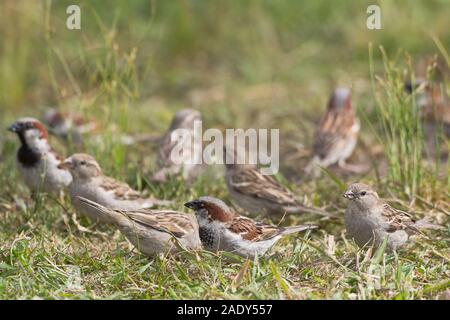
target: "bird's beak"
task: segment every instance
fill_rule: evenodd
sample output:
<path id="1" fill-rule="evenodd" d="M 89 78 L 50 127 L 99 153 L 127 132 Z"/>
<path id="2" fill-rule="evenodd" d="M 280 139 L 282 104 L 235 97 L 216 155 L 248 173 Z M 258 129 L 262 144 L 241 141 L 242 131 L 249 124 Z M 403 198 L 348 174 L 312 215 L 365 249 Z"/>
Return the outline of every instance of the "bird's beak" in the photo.
<path id="1" fill-rule="evenodd" d="M 11 132 L 16 133 L 20 132 L 22 129 L 22 125 L 18 123 L 14 123 L 9 127 L 6 129 Z"/>
<path id="2" fill-rule="evenodd" d="M 355 194 L 351 191 L 346 191 L 342 196 L 347 199 L 351 200 L 355 199 Z"/>
<path id="3" fill-rule="evenodd" d="M 202 204 L 201 201 L 197 200 L 194 200 L 187 202 L 183 205 L 186 207 L 190 209 L 196 210 L 200 209 Z"/>
<path id="4" fill-rule="evenodd" d="M 62 164 L 63 167 L 69 169 L 73 169 L 73 163 L 71 159 L 69 158 L 67 158 L 67 160 L 66 158 Z"/>

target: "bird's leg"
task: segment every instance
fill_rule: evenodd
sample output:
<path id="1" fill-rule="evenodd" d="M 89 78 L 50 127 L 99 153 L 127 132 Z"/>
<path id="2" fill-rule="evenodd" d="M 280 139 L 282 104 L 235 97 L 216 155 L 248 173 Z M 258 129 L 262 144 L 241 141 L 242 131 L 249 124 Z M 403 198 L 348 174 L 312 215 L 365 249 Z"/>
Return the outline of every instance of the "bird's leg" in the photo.
<path id="1" fill-rule="evenodd" d="M 106 238 L 107 236 L 107 234 L 103 232 L 97 231 L 93 231 L 81 225 L 79 221 L 78 222 L 76 214 L 74 211 L 71 218 L 77 229 L 78 231 L 84 233 L 90 233 L 95 235 L 99 235 Z M 98 222 L 97 221 L 94 225 L 94 228 L 100 223 Z"/>
<path id="2" fill-rule="evenodd" d="M 83 233 L 83 232 L 88 233 L 94 233 L 91 230 L 81 225 L 77 219 L 76 213 L 74 212 L 73 211 L 71 218 L 73 222 L 77 228 L 77 230 Z"/>

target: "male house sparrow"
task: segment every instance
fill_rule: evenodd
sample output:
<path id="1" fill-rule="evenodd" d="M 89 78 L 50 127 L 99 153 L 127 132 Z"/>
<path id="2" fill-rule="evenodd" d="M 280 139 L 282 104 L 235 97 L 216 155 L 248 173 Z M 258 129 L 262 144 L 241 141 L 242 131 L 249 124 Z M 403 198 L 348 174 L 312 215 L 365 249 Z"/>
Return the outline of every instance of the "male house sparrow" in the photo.
<path id="1" fill-rule="evenodd" d="M 251 258 L 264 255 L 271 246 L 284 236 L 293 233 L 315 228 L 318 226 L 308 225 L 302 225 L 290 227 L 278 227 L 264 224 L 253 220 L 249 218 L 238 215 L 222 201 L 214 197 L 204 196 L 186 203 L 185 207 L 195 210 L 195 212 L 199 226 L 200 239 L 207 250 L 214 251 L 226 251 L 238 254 L 243 257 L 247 257 Z"/>
<path id="2" fill-rule="evenodd" d="M 94 210 L 92 206 L 88 206 L 78 200 L 78 196 L 80 196 L 99 203 L 109 208 L 121 210 L 134 210 L 152 207 L 156 205 L 167 205 L 171 203 L 167 201 L 144 197 L 141 193 L 131 188 L 128 184 L 116 180 L 110 177 L 105 176 L 96 160 L 92 156 L 85 154 L 75 154 L 64 161 L 64 166 L 68 168 L 72 174 L 73 178 L 73 182 L 69 185 L 69 190 L 73 206 L 79 211 L 92 219 L 108 223 L 108 215 L 98 215 L 98 210 Z"/>
<path id="3" fill-rule="evenodd" d="M 349 203 L 345 213 L 345 225 L 348 233 L 360 247 L 367 245 L 372 245 L 379 246 L 387 238 L 387 245 L 389 249 L 394 250 L 406 244 L 411 234 L 420 234 L 422 229 L 426 228 L 435 229 L 442 229 L 443 227 L 429 223 L 424 220 L 418 220 L 414 218 L 409 213 L 393 208 L 388 204 L 381 200 L 373 188 L 363 183 L 354 183 L 349 186 L 343 196 L 349 200 Z"/>
<path id="4" fill-rule="evenodd" d="M 201 121 L 201 115 L 199 111 L 191 109 L 183 109 L 176 112 L 176 113 L 168 130 L 160 142 L 157 163 L 159 168 L 157 172 L 153 175 L 152 180 L 162 182 L 166 181 L 169 176 L 181 174 L 185 180 L 190 180 L 197 176 L 200 172 L 202 167 L 200 164 L 196 164 L 195 162 L 199 163 L 202 158 L 202 139 L 194 139 L 194 121 Z M 172 151 L 181 143 L 186 149 L 183 155 L 182 163 L 175 163 L 172 158 Z M 182 141 L 180 141 L 174 131 L 180 129 L 184 130 L 191 135 Z"/>
<path id="5" fill-rule="evenodd" d="M 70 173 L 67 169 L 62 167 L 62 158 L 56 153 L 52 149 L 49 143 L 47 130 L 41 122 L 33 118 L 20 118 L 7 129 L 17 134 L 20 140 L 21 145 L 17 153 L 16 163 L 20 173 L 28 188 L 33 192 L 42 191 L 50 193 L 58 193 L 71 183 L 72 177 Z"/>
<path id="6" fill-rule="evenodd" d="M 313 158 L 304 170 L 308 173 L 314 173 L 314 175 L 318 175 L 319 166 L 323 167 L 327 167 L 336 163 L 343 168 L 351 169 L 353 168 L 345 163 L 346 159 L 350 157 L 356 145 L 360 126 L 359 121 L 355 115 L 351 102 L 351 93 L 349 89 L 345 88 L 337 88 L 331 95 L 326 112 L 323 116 L 315 133 L 313 144 Z"/>
<path id="7" fill-rule="evenodd" d="M 292 193 L 288 189 L 281 185 L 271 176 L 262 174 L 256 165 L 231 163 L 227 163 L 225 159 L 225 181 L 230 195 L 233 201 L 240 207 L 252 214 L 262 212 L 269 215 L 275 214 L 294 213 L 299 213 L 304 212 L 318 214 L 326 216 L 332 216 L 326 212 L 319 209 L 310 208 L 300 203 Z M 224 149 L 224 157 L 226 159 L 227 148 Z"/>
<path id="8" fill-rule="evenodd" d="M 88 199 L 82 197 L 78 197 L 78 201 L 86 207 L 90 207 L 92 212 L 95 212 L 96 216 L 105 216 L 102 220 L 108 220 L 115 224 L 120 231 L 124 234 L 137 249 L 147 256 L 153 256 L 160 253 L 164 253 L 168 252 L 173 253 L 185 249 L 192 250 L 201 249 L 202 245 L 199 237 L 198 224 L 194 215 L 168 210 L 152 210 L 146 209 L 125 211 L 108 208 Z M 173 238 L 177 243 L 172 242 Z"/>

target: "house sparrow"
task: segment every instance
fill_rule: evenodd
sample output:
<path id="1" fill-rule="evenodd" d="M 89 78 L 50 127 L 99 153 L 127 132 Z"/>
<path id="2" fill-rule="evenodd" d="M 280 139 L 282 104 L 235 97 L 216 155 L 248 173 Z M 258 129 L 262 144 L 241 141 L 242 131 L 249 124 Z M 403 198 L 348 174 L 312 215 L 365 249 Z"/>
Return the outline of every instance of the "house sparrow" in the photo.
<path id="1" fill-rule="evenodd" d="M 200 172 L 202 167 L 199 163 L 202 158 L 202 143 L 201 139 L 194 139 L 194 121 L 201 121 L 201 115 L 199 111 L 188 109 L 182 109 L 176 113 L 168 130 L 162 139 L 159 147 L 157 163 L 159 168 L 157 172 L 150 178 L 154 181 L 163 182 L 170 176 L 181 174 L 185 180 L 190 180 L 197 176 Z M 181 164 L 176 164 L 172 158 L 172 152 L 176 146 L 178 148 L 181 143 L 186 148 L 187 152 L 183 153 L 183 160 Z M 179 129 L 184 129 L 190 135 L 181 142 L 179 138 L 174 132 Z"/>
<path id="2" fill-rule="evenodd" d="M 60 138 L 66 140 L 70 140 L 77 144 L 82 143 L 82 136 L 83 134 L 91 132 L 97 128 L 97 123 L 94 121 L 87 120 L 77 115 L 68 113 L 64 113 L 55 109 L 47 109 L 44 113 L 42 119 L 44 123 L 48 126 L 50 132 Z"/>
<path id="3" fill-rule="evenodd" d="M 42 123 L 33 118 L 20 118 L 7 129 L 10 131 L 17 134 L 21 142 L 21 146 L 18 151 L 16 161 L 19 171 L 27 186 L 32 192 L 44 191 L 50 193 L 58 193 L 71 183 L 72 177 L 69 171 L 62 166 L 62 158 L 57 153 L 53 151 L 49 143 L 47 130 Z"/>
<path id="4" fill-rule="evenodd" d="M 420 111 L 420 115 L 424 122 L 426 132 L 431 135 L 430 141 L 434 139 L 435 124 L 441 122 L 443 125 L 443 131 L 446 136 L 450 138 L 450 100 L 446 93 L 442 88 L 440 84 L 438 83 L 429 82 L 423 79 L 417 79 L 414 84 L 409 81 L 405 82 L 405 91 L 410 94 L 415 94 L 416 104 Z"/>
<path id="5" fill-rule="evenodd" d="M 228 163 L 225 158 L 225 181 L 230 195 L 233 202 L 251 214 L 262 212 L 268 215 L 290 213 L 299 213 L 304 212 L 318 214 L 325 216 L 333 216 L 322 210 L 308 207 L 302 204 L 288 189 L 281 185 L 271 176 L 262 174 L 256 165 L 246 164 Z M 224 148 L 224 159 L 226 156 L 227 152 L 231 152 L 229 148 Z"/>
<path id="6" fill-rule="evenodd" d="M 341 168 L 358 171 L 359 170 L 345 163 L 346 159 L 350 157 L 357 143 L 358 134 L 360 129 L 359 121 L 355 115 L 351 102 L 351 93 L 349 89 L 345 88 L 337 88 L 332 94 L 328 103 L 327 111 L 323 116 L 317 129 L 314 136 L 313 147 L 313 158 L 304 170 L 309 174 L 313 173 L 316 177 L 319 173 L 319 167 L 327 167 L 337 163 Z"/>
<path id="7" fill-rule="evenodd" d="M 96 160 L 92 156 L 85 154 L 75 154 L 64 161 L 64 166 L 69 169 L 73 177 L 73 182 L 69 185 L 69 190 L 73 206 L 79 211 L 94 220 L 98 220 L 106 223 L 111 222 L 102 218 L 108 218 L 108 215 L 98 215 L 98 210 L 92 209 L 92 206 L 88 206 L 78 200 L 78 196 L 86 198 L 99 203 L 110 208 L 121 210 L 135 210 L 145 208 L 150 208 L 156 205 L 162 206 L 171 204 L 170 201 L 161 200 L 145 197 L 139 192 L 132 189 L 128 184 L 116 180 L 110 177 L 104 176 L 100 167 Z"/>
<path id="8" fill-rule="evenodd" d="M 147 209 L 122 211 L 109 208 L 88 199 L 79 196 L 77 200 L 85 207 L 90 207 L 91 212 L 95 212 L 95 216 L 105 216 L 101 219 L 110 221 L 116 225 L 118 229 L 122 232 L 139 251 L 148 256 L 153 256 L 157 254 L 169 252 L 174 253 L 181 250 L 192 250 L 201 249 L 202 245 L 199 237 L 198 224 L 194 216 L 190 214 L 168 210 L 160 210 L 156 211 Z M 171 240 L 174 239 L 176 243 Z"/>
<path id="9" fill-rule="evenodd" d="M 311 229 L 317 228 L 317 226 L 309 225 L 302 225 L 290 227 L 280 227 L 268 225 L 253 220 L 249 218 L 238 215 L 222 201 L 213 197 L 205 196 L 185 203 L 185 207 L 195 210 L 196 217 L 199 225 L 200 238 L 205 248 L 211 251 L 226 251 L 234 253 L 244 257 L 252 258 L 264 255 L 272 245 L 284 236 L 289 234 Z"/>
<path id="10" fill-rule="evenodd" d="M 415 234 L 420 234 L 422 229 L 426 228 L 435 229 L 445 229 L 441 226 L 429 223 L 424 220 L 418 220 L 414 218 L 409 213 L 393 208 L 388 204 L 381 200 L 375 190 L 371 187 L 362 183 L 354 183 L 348 187 L 347 191 L 342 195 L 350 201 L 345 213 L 345 224 L 347 232 L 355 241 L 360 247 L 373 244 L 378 247 L 387 238 L 387 245 L 389 249 L 395 250 L 407 243 L 410 235 Z"/>

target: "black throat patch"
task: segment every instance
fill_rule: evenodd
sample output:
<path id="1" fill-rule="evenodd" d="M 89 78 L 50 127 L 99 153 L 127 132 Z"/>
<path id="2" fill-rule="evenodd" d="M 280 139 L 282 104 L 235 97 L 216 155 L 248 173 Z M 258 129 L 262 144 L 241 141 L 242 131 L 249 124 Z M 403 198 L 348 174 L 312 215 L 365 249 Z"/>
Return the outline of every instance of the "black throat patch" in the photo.
<path id="1" fill-rule="evenodd" d="M 41 158 L 41 154 L 32 149 L 25 143 L 23 139 L 21 139 L 22 143 L 22 144 L 18 151 L 17 156 L 18 161 L 25 167 L 29 168 L 34 166 L 38 163 Z"/>
<path id="2" fill-rule="evenodd" d="M 208 228 L 204 227 L 200 227 L 199 230 L 199 236 L 201 241 L 206 248 L 211 250 L 217 248 L 214 248 L 215 236 L 213 232 Z"/>

